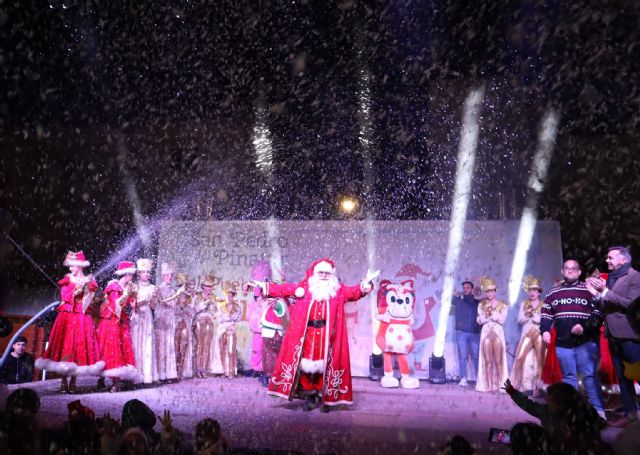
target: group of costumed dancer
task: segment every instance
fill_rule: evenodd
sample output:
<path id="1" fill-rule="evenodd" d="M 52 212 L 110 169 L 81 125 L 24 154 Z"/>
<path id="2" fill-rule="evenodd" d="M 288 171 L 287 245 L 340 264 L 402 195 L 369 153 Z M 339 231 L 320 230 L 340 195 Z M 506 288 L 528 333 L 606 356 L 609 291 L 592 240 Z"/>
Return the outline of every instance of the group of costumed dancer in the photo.
<path id="1" fill-rule="evenodd" d="M 221 283 L 213 274 L 192 280 L 184 273 L 175 273 L 175 265 L 162 264 L 161 285 L 151 284 L 153 261 L 146 259 L 119 262 L 115 274 L 119 277 L 109 282 L 104 291 L 96 329 L 90 310 L 99 287 L 93 277 L 82 272 L 89 264 L 82 252 L 68 252 L 64 262 L 70 271 L 60 282 L 61 300 L 46 350 L 36 364 L 37 368 L 61 374 L 61 392 L 75 392 L 77 375 L 99 375 L 98 388 L 106 389 L 105 378 L 112 378 L 111 391 L 121 390 L 124 381 L 155 383 L 216 374 L 231 377 L 237 375 L 236 324 L 242 319 L 242 309 L 235 300 L 236 292 L 228 287 L 223 290 L 224 299 L 218 299 L 213 291 Z M 371 292 L 379 271 L 369 272 L 359 284 L 349 287 L 338 280 L 334 261 L 321 259 L 313 263 L 300 283 L 273 282 L 269 263 L 261 261 L 255 262 L 246 291 L 253 291 L 248 316 L 252 337 L 250 366 L 271 395 L 289 399 L 304 399 L 304 411 L 320 407 L 324 413 L 332 406 L 353 403 L 347 328 L 344 309 L 345 303 L 359 300 Z M 573 268 L 564 265 L 563 280 L 551 290 L 544 301 L 540 298 L 542 291 L 538 278 L 527 276 L 523 286 L 529 297 L 520 304 L 518 318 L 522 331 L 510 376 L 508 371 L 504 328 L 509 306 L 498 298 L 496 281 L 488 277 L 481 278 L 482 300 L 473 295 L 473 282 L 463 282 L 463 292 L 454 294 L 461 385 L 466 385 L 466 364 L 469 359 L 475 364 L 477 373 L 476 391 L 498 392 L 509 377 L 517 390 L 532 389 L 538 394 L 542 383 L 569 382 L 576 386 L 574 359 L 573 372 L 563 349 L 572 349 L 586 341 L 601 338 L 602 315 Z M 582 370 L 589 398 L 597 411 L 604 414 L 597 373 Z M 608 384 L 616 380 L 604 337 L 601 343 L 602 364 Z M 562 313 L 562 305 L 579 298 L 579 306 Z M 402 386 L 418 387 L 407 380 Z"/>
<path id="2" fill-rule="evenodd" d="M 106 378 L 111 378 L 110 391 L 119 391 L 128 383 L 147 384 L 176 381 L 194 376 L 203 378 L 208 374 L 222 374 L 229 377 L 237 375 L 236 347 L 236 324 L 242 317 L 241 306 L 234 300 L 236 292 L 228 288 L 223 291 L 224 299 L 217 299 L 212 290 L 220 281 L 212 275 L 205 275 L 201 283 L 196 283 L 183 273 L 176 273 L 173 264 L 162 264 L 162 283 L 157 286 L 150 282 L 154 264 L 151 259 L 139 259 L 136 263 L 124 260 L 118 264 L 115 273 L 118 278 L 108 282 L 100 300 L 97 327 L 92 313 L 98 286 L 92 275 L 85 275 L 83 270 L 91 264 L 82 251 L 68 253 L 64 261 L 70 272 L 60 281 L 61 299 L 44 354 L 36 362 L 36 368 L 61 375 L 61 393 L 73 393 L 77 391 L 76 378 L 83 375 L 99 375 L 97 389 L 107 389 Z"/>

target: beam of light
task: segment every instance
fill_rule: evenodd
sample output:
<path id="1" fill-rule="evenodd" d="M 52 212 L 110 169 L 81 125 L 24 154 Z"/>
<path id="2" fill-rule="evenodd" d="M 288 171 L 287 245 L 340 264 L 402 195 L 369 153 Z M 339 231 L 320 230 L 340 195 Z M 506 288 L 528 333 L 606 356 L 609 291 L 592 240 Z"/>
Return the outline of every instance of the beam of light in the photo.
<path id="1" fill-rule="evenodd" d="M 118 154 L 118 159 L 119 169 L 123 177 L 126 189 L 128 202 L 131 209 L 134 223 L 136 230 L 146 251 L 150 245 L 150 235 L 145 225 L 144 218 L 142 214 L 140 200 L 133 179 L 130 174 L 127 165 L 127 149 L 122 134 L 118 133 L 116 136 L 116 143 Z"/>
<path id="2" fill-rule="evenodd" d="M 147 221 L 144 225 L 146 232 L 152 237 L 156 236 L 167 219 L 179 219 L 189 207 L 195 195 L 210 187 L 210 182 L 199 180 L 187 186 L 181 193 L 182 195 L 176 198 L 168 204 Z M 118 262 L 131 257 L 129 256 L 139 250 L 141 241 L 140 235 L 136 234 L 124 239 L 119 246 L 100 266 L 94 276 L 97 278 L 107 271 L 113 270 Z"/>
<path id="3" fill-rule="evenodd" d="M 269 180 L 271 178 L 273 169 L 273 150 L 270 131 L 266 123 L 266 118 L 265 109 L 262 101 L 258 101 L 256 109 L 256 119 L 252 134 L 252 140 L 255 150 L 255 161 L 256 167 L 266 175 Z"/>
<path id="4" fill-rule="evenodd" d="M 528 252 L 534 235 L 537 218 L 537 206 L 539 194 L 544 190 L 544 183 L 548 170 L 555 142 L 559 120 L 559 114 L 553 109 L 548 109 L 542 121 L 538 135 L 537 148 L 533 160 L 532 168 L 528 182 L 526 203 L 521 217 L 515 251 L 512 263 L 509 284 L 509 302 L 512 307 L 517 301 L 520 292 L 522 279 L 526 268 Z"/>
<path id="5" fill-rule="evenodd" d="M 255 163 L 257 168 L 265 177 L 266 182 L 261 190 L 266 197 L 267 204 L 271 204 L 270 197 L 274 192 L 273 172 L 273 148 L 271 138 L 271 134 L 266 121 L 266 111 L 264 105 L 264 98 L 261 94 L 257 100 L 255 111 L 256 117 L 252 135 L 252 140 L 255 150 Z M 284 280 L 283 274 L 282 254 L 280 246 L 278 242 L 278 222 L 272 214 L 267 221 L 267 236 L 272 248 L 270 256 L 270 264 L 272 272 L 272 279 L 277 281 Z"/>
<path id="6" fill-rule="evenodd" d="M 481 105 L 484 95 L 484 86 L 471 91 L 465 100 L 462 130 L 457 159 L 456 179 L 453 196 L 447 253 L 445 263 L 444 279 L 438 323 L 435 338 L 433 353 L 433 357 L 442 357 L 444 353 L 445 337 L 453 292 L 455 275 L 458 265 L 459 256 L 463 240 L 464 230 L 473 177 L 473 172 L 479 133 L 479 116 Z"/>
<path id="7" fill-rule="evenodd" d="M 373 196 L 373 163 L 371 152 L 373 129 L 371 115 L 371 105 L 370 74 L 365 64 L 361 63 L 359 73 L 358 108 L 359 130 L 358 135 L 363 163 L 363 198 L 365 205 L 366 218 L 365 225 L 367 256 L 367 268 L 372 271 L 377 270 L 375 259 L 376 252 L 375 245 L 375 232 L 371 200 Z M 372 353 L 381 356 L 382 352 L 375 341 L 380 322 L 376 318 L 378 313 L 376 293 L 371 292 L 370 305 L 372 325 Z M 359 54 L 359 62 L 364 62 L 361 50 Z"/>
<path id="8" fill-rule="evenodd" d="M 267 220 L 267 235 L 268 241 L 271 245 L 271 251 L 270 264 L 272 272 L 272 278 L 275 282 L 286 279 L 283 275 L 282 253 L 278 239 L 278 226 L 277 221 L 273 215 Z"/>

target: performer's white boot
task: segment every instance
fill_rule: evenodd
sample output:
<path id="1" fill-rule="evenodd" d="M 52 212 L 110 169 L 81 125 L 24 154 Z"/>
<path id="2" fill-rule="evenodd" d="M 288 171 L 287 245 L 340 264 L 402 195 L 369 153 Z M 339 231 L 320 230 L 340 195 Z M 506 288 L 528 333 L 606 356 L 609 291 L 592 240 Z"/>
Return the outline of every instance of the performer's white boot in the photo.
<path id="1" fill-rule="evenodd" d="M 403 374 L 401 378 L 400 384 L 402 388 L 409 389 L 415 389 L 420 387 L 419 380 L 418 378 L 412 377 L 407 374 L 408 375 Z"/>
<path id="2" fill-rule="evenodd" d="M 395 388 L 399 387 L 399 383 L 398 379 L 393 376 L 393 372 L 385 372 L 383 377 L 381 380 L 381 386 L 387 388 Z"/>

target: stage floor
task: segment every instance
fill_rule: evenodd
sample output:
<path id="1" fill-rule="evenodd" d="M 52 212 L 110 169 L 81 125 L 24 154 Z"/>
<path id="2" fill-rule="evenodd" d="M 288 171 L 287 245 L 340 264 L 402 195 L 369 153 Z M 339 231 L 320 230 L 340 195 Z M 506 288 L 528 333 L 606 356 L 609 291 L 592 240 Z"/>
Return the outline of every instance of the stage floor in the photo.
<path id="1" fill-rule="evenodd" d="M 93 409 L 98 417 L 107 412 L 119 418 L 123 404 L 133 398 L 141 399 L 160 416 L 165 408 L 170 410 L 176 427 L 192 438 L 196 423 L 205 416 L 218 419 L 233 448 L 265 449 L 324 454 L 400 454 L 433 453 L 454 434 L 461 434 L 475 446 L 478 453 L 508 453 L 505 447 L 487 442 L 489 429 L 493 427 L 509 429 L 518 421 L 538 422 L 514 405 L 506 394 L 486 394 L 452 384 L 433 385 L 421 380 L 421 388 L 416 390 L 382 389 L 378 383 L 361 378 L 354 378 L 354 405 L 339 406 L 326 415 L 318 410 L 303 412 L 301 400 L 292 402 L 268 396 L 255 378 L 219 378 L 193 379 L 174 384 L 117 393 L 91 393 L 95 379 L 85 378 L 79 381 L 80 393 L 76 395 L 62 395 L 58 394 L 59 380 L 51 380 L 21 385 L 34 388 L 41 397 L 40 421 L 49 426 L 58 426 L 66 419 L 68 402 L 78 399 Z M 612 442 L 619 430 L 608 428 L 602 435 L 607 440 Z"/>

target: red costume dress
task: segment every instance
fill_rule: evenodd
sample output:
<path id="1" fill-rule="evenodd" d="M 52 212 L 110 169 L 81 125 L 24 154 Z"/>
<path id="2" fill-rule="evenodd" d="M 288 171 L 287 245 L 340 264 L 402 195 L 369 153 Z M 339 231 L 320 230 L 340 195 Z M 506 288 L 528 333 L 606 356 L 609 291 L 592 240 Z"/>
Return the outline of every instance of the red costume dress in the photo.
<path id="1" fill-rule="evenodd" d="M 307 278 L 298 284 L 290 283 L 277 284 L 268 283 L 267 293 L 269 297 L 297 297 L 296 303 L 290 307 L 290 322 L 284 337 L 275 368 L 270 381 L 268 394 L 288 399 L 303 398 L 302 392 L 320 386 L 322 403 L 329 406 L 352 403 L 352 387 L 348 341 L 344 309 L 345 302 L 355 301 L 366 295 L 359 285 L 351 286 L 340 284 L 335 296 L 326 301 L 313 301 L 308 284 L 308 277 L 312 275 L 311 270 L 307 272 Z M 315 366 L 319 375 L 304 374 L 300 368 L 303 358 L 307 366 L 304 370 L 309 371 L 309 366 Z"/>
<path id="2" fill-rule="evenodd" d="M 98 289 L 97 283 L 93 280 L 89 282 L 87 288 L 83 289 L 84 285 L 73 282 L 70 275 L 66 276 L 58 282 L 61 290 L 61 302 L 57 309 L 58 313 L 50 334 L 48 347 L 42 357 L 36 363 L 36 367 L 45 370 L 71 376 L 86 374 L 98 374 L 103 365 L 100 361 L 97 338 L 93 320 L 89 314 L 92 296 Z"/>
<path id="3" fill-rule="evenodd" d="M 140 380 L 139 375 L 135 367 L 135 361 L 130 332 L 129 317 L 130 305 L 136 296 L 131 296 L 118 303 L 118 299 L 125 293 L 117 280 L 111 280 L 105 290 L 106 300 L 102 306 L 100 313 L 101 319 L 97 329 L 100 355 L 101 359 L 106 363 L 103 376 L 124 379 Z"/>

